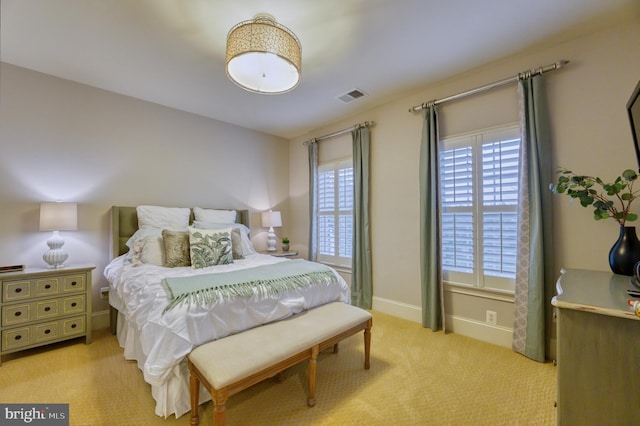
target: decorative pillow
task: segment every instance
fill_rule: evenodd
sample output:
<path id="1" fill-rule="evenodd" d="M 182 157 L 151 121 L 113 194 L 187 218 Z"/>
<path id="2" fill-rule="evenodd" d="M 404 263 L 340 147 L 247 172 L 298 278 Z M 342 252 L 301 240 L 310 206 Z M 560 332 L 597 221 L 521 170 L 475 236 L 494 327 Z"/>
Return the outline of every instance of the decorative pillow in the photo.
<path id="1" fill-rule="evenodd" d="M 249 228 L 243 224 L 237 223 L 230 224 L 218 223 L 212 223 L 200 221 L 194 221 L 193 227 L 197 228 L 206 229 L 216 229 L 231 226 L 232 229 L 237 229 L 240 231 L 241 239 L 241 245 L 242 255 L 245 256 L 256 253 L 249 236 L 250 232 Z M 236 244 L 234 241 L 234 249 L 236 249 Z"/>
<path id="2" fill-rule="evenodd" d="M 232 256 L 234 260 L 244 259 L 242 247 L 242 239 L 241 232 L 239 228 L 232 228 L 231 234 L 232 248 Z"/>
<path id="3" fill-rule="evenodd" d="M 231 234 L 232 228 L 216 229 L 201 229 L 189 227 L 190 255 L 192 268 L 197 269 L 217 265 L 233 263 Z"/>
<path id="4" fill-rule="evenodd" d="M 197 221 L 217 223 L 231 224 L 236 222 L 236 218 L 237 212 L 234 210 L 203 209 L 198 207 L 193 208 L 194 215 L 194 219 Z"/>
<path id="5" fill-rule="evenodd" d="M 174 267 L 183 267 L 191 265 L 190 252 L 189 231 L 174 231 L 166 229 L 162 231 L 162 236 L 164 243 L 164 266 L 173 268 Z"/>
<path id="6" fill-rule="evenodd" d="M 126 243 L 126 246 L 133 250 L 135 242 L 143 239 L 150 236 L 161 237 L 162 230 L 155 228 L 147 228 L 143 229 L 138 229 L 129 239 Z"/>
<path id="7" fill-rule="evenodd" d="M 150 228 L 164 229 L 185 230 L 189 226 L 190 208 L 159 207 L 161 206 L 147 206 L 143 205 L 136 208 L 138 219 L 138 225 L 139 229 Z"/>
<path id="8" fill-rule="evenodd" d="M 159 266 L 163 266 L 164 260 L 164 250 L 162 236 L 148 236 L 134 242 L 132 250 L 132 266 L 139 266 L 142 264 L 151 264 Z"/>

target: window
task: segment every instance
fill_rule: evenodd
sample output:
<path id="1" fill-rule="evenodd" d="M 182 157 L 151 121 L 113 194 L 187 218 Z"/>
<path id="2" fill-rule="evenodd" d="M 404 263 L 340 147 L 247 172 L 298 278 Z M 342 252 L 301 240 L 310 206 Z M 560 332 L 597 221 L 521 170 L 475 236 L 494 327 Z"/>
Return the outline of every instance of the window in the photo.
<path id="1" fill-rule="evenodd" d="M 520 132 L 518 125 L 514 125 L 442 140 L 440 163 L 442 214 L 442 260 L 443 278 L 445 282 L 495 290 L 514 291 L 517 249 L 517 214 L 519 175 Z"/>
<path id="2" fill-rule="evenodd" d="M 351 266 L 353 225 L 353 170 L 352 159 L 318 165 L 318 260 L 323 262 L 341 266 Z"/>

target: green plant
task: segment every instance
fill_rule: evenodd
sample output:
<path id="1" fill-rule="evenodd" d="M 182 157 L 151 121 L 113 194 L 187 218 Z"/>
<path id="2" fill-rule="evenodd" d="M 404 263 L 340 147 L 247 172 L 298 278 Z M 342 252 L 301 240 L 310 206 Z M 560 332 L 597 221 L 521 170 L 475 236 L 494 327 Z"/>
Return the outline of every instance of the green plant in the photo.
<path id="1" fill-rule="evenodd" d="M 627 221 L 635 221 L 639 216 L 630 211 L 631 203 L 640 195 L 640 191 L 634 191 L 633 186 L 638 178 L 637 172 L 630 170 L 626 170 L 612 183 L 604 183 L 601 178 L 576 174 L 570 170 L 563 168 L 558 168 L 559 177 L 556 184 L 551 184 L 550 189 L 557 194 L 566 194 L 572 198 L 578 199 L 583 207 L 594 206 L 594 220 L 611 218 L 618 222 L 621 226 L 625 226 Z"/>
<path id="2" fill-rule="evenodd" d="M 289 240 L 288 237 L 283 237 L 282 239 L 282 243 L 285 244 L 289 244 Z"/>

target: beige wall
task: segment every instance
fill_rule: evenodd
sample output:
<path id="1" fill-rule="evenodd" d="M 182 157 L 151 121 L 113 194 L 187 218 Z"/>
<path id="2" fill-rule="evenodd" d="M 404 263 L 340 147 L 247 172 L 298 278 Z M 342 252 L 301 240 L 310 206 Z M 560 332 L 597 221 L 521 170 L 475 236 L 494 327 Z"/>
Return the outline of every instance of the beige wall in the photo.
<path id="1" fill-rule="evenodd" d="M 0 265 L 25 264 L 29 266 L 46 266 L 42 259 L 49 233 L 38 233 L 39 202 L 60 200 L 78 203 L 79 231 L 63 233 L 70 263 L 91 263 L 97 266 L 93 276 L 93 312 L 105 311 L 109 306 L 99 295 L 99 288 L 108 285 L 101 272 L 109 261 L 109 210 L 112 205 L 155 204 L 159 205 L 250 208 L 254 242 L 257 248 L 266 246 L 266 232 L 260 225 L 259 211 L 274 207 L 283 211 L 283 221 L 288 215 L 288 144 L 284 140 L 228 124 L 97 89 L 2 63 L 0 71 L 0 258 Z"/>
<path id="2" fill-rule="evenodd" d="M 419 148 L 422 123 L 421 113 L 407 113 L 409 107 L 431 99 L 442 98 L 514 75 L 521 71 L 565 59 L 572 61 L 567 68 L 547 75 L 547 90 L 552 126 L 554 170 L 560 164 L 585 174 L 593 174 L 612 179 L 626 168 L 639 169 L 634 154 L 625 105 L 640 76 L 640 24 L 631 20 L 589 35 L 559 44 L 531 50 L 430 87 L 424 87 L 375 109 L 316 130 L 304 137 L 316 137 L 368 120 L 377 122 L 371 133 L 371 216 L 373 267 L 374 308 L 420 322 L 420 303 L 418 174 Z M 554 240 L 557 275 L 562 267 L 608 270 L 608 251 L 617 237 L 618 229 L 616 222 L 594 222 L 589 211 L 563 198 L 554 198 Z M 458 332 L 509 346 L 513 317 L 511 298 L 497 295 L 480 295 L 465 291 L 449 292 L 445 296 L 449 324 Z M 448 135 L 518 120 L 516 84 L 489 93 L 444 105 L 440 107 L 441 132 Z M 299 250 L 305 250 L 308 204 L 306 151 L 299 138 L 290 142 L 290 210 L 294 219 L 290 233 Z M 485 323 L 486 309 L 498 312 L 498 327 L 488 327 Z"/>

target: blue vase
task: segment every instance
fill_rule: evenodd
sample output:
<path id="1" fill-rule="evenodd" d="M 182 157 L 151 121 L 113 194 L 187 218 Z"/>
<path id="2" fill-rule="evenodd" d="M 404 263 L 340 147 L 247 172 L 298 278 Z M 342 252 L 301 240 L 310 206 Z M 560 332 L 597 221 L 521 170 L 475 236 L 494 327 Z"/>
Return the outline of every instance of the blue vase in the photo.
<path id="1" fill-rule="evenodd" d="M 632 276 L 634 275 L 634 265 L 640 261 L 640 242 L 637 237 L 635 227 L 631 227 L 621 226 L 618 239 L 610 250 L 609 257 L 609 263 L 612 271 L 616 274 Z"/>

